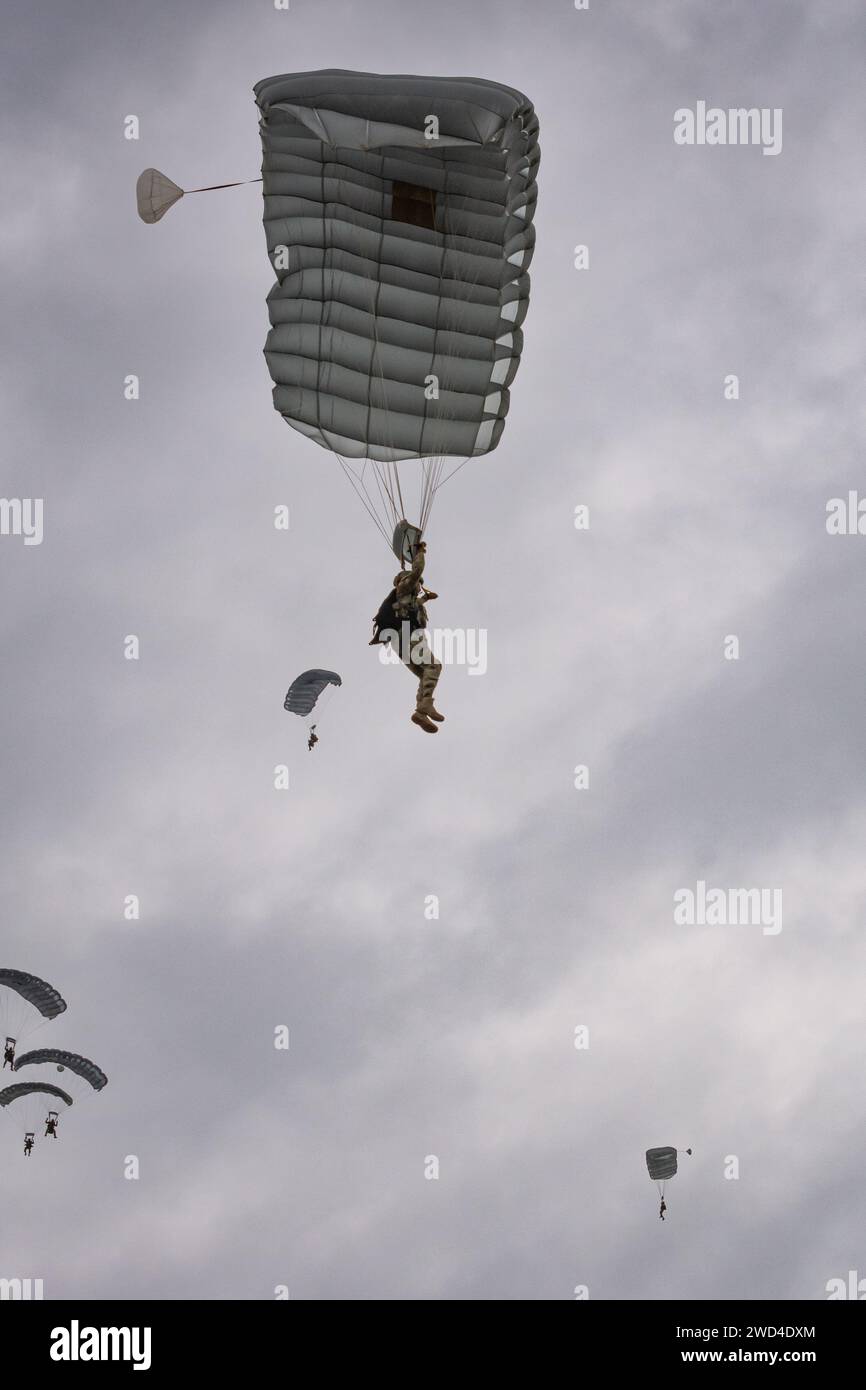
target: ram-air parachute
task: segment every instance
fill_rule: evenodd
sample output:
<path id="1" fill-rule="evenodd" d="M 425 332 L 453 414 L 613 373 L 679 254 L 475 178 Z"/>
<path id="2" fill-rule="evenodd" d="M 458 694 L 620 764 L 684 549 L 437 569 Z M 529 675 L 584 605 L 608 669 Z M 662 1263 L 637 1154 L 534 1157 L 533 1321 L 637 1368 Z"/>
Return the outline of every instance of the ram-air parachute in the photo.
<path id="1" fill-rule="evenodd" d="M 0 968 L 0 987 L 11 1001 L 11 996 L 16 996 L 34 1009 L 44 1018 L 52 1019 L 64 1011 L 67 1006 L 61 995 L 54 987 L 37 977 L 26 972 L 8 968 Z"/>
<path id="2" fill-rule="evenodd" d="M 18 1042 L 31 1033 L 57 1017 L 66 1010 L 66 1002 L 54 987 L 38 977 L 27 972 L 9 968 L 0 968 L 0 1035 Z"/>
<path id="3" fill-rule="evenodd" d="M 23 1068 L 42 1066 L 55 1068 L 56 1073 L 66 1073 L 65 1084 L 69 1085 L 72 1078 L 86 1089 L 101 1090 L 107 1085 L 108 1079 L 105 1073 L 90 1059 L 63 1049 L 45 1048 L 30 1051 L 18 1056 L 15 1065 L 16 1074 Z"/>
<path id="4" fill-rule="evenodd" d="M 72 1097 L 61 1088 L 49 1083 L 23 1082 L 8 1086 L 0 1092 L 0 1107 L 4 1108 L 32 1095 L 46 1095 L 60 1099 L 68 1106 L 72 1106 L 73 1102 Z"/>
<path id="5" fill-rule="evenodd" d="M 19 1081 L 0 1090 L 0 1108 L 22 1135 L 29 1135 L 33 1138 L 44 1135 L 43 1128 L 51 1115 L 59 1116 L 58 1101 L 66 1107 L 73 1106 L 73 1098 L 66 1090 L 51 1083 L 32 1081 Z"/>
<path id="6" fill-rule="evenodd" d="M 311 669 L 298 676 L 292 683 L 285 698 L 284 707 L 286 711 L 304 717 L 311 714 L 323 692 L 330 686 L 342 686 L 341 677 L 335 672 L 319 669 Z"/>

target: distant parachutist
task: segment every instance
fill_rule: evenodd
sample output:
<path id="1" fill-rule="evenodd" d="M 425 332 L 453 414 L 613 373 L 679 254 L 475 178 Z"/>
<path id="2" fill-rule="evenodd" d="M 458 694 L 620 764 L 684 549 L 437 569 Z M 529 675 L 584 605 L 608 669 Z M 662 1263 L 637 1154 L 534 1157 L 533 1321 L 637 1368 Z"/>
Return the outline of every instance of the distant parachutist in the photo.
<path id="1" fill-rule="evenodd" d="M 57 1129 L 59 1117 L 59 1113 L 55 1111 L 49 1111 L 46 1121 L 45 1137 L 51 1136 L 57 1139 Z"/>
<path id="2" fill-rule="evenodd" d="M 30 1158 L 35 1138 L 35 1132 L 26 1132 L 24 1139 L 24 1153 L 26 1157 Z"/>
<path id="3" fill-rule="evenodd" d="M 15 1064 L 15 1053 L 16 1039 L 11 1037 L 7 1036 L 5 1042 L 3 1069 L 8 1064 L 11 1070 L 14 1070 Z"/>
<path id="4" fill-rule="evenodd" d="M 317 726 L 313 724 L 310 729 L 308 741 L 308 751 L 312 751 L 316 744 L 318 743 L 319 739 L 315 732 Z"/>
<path id="5" fill-rule="evenodd" d="M 658 1147 L 646 1151 L 646 1161 L 649 1177 L 656 1182 L 660 1198 L 659 1219 L 664 1221 L 667 1208 L 665 1197 L 665 1183 L 676 1175 L 678 1166 L 677 1159 L 677 1150 L 673 1147 Z M 693 1151 L 689 1148 L 684 1151 L 690 1155 Z"/>

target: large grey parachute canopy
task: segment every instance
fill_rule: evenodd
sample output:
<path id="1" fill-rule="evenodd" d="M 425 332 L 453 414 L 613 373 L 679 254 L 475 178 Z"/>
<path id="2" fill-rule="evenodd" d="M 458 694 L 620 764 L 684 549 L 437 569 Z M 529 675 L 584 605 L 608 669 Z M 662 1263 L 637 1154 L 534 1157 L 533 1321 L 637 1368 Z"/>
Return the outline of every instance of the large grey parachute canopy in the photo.
<path id="1" fill-rule="evenodd" d="M 660 1147 L 651 1149 L 646 1152 L 646 1160 L 649 1176 L 654 1181 L 663 1181 L 673 1177 L 677 1172 L 677 1149 L 672 1147 Z"/>
<path id="2" fill-rule="evenodd" d="M 24 1066 L 47 1064 L 55 1064 L 59 1070 L 67 1070 L 79 1076 L 98 1091 L 107 1085 L 108 1079 L 104 1072 L 95 1064 L 87 1058 L 64 1050 L 47 1048 L 30 1051 L 17 1058 L 15 1065 L 16 1072 Z"/>
<path id="3" fill-rule="evenodd" d="M 72 1098 L 63 1090 L 53 1085 L 46 1083 L 18 1083 L 0 1091 L 0 1107 L 5 1107 L 28 1094 L 41 1093 L 49 1094 L 62 1100 L 70 1107 L 73 1103 Z"/>
<path id="4" fill-rule="evenodd" d="M 339 457 L 375 461 L 377 482 L 386 488 L 385 518 L 392 526 L 405 514 L 394 469 L 399 459 L 438 460 L 425 472 L 419 522 L 423 529 L 445 459 L 487 454 L 499 443 L 523 346 L 521 326 L 527 310 L 539 157 L 538 123 L 532 104 L 521 92 L 489 80 L 323 71 L 269 77 L 255 85 L 263 150 L 264 221 L 269 255 L 279 278 L 268 296 L 271 329 L 265 347 L 275 406 L 287 423 Z M 366 470 L 348 470 L 370 507 L 380 502 L 380 486 L 367 487 Z M 391 532 L 376 518 L 389 544 Z"/>
<path id="5" fill-rule="evenodd" d="M 53 1019 L 67 1009 L 65 1001 L 54 987 L 33 975 L 13 969 L 0 968 L 0 987 L 5 987 L 17 993 L 35 1008 L 44 1018 Z"/>
<path id="6" fill-rule="evenodd" d="M 330 685 L 341 686 L 341 677 L 335 672 L 319 669 L 312 669 L 303 673 L 292 682 L 285 699 L 284 706 L 285 710 L 300 716 L 305 716 L 311 713 L 323 691 Z"/>

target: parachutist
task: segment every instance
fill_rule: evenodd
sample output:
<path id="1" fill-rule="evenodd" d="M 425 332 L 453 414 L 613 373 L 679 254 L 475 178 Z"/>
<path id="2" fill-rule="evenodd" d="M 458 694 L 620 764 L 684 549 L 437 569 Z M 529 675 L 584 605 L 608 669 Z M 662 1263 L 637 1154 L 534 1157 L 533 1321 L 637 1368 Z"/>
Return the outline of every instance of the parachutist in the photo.
<path id="1" fill-rule="evenodd" d="M 315 732 L 316 726 L 315 724 L 311 726 L 308 741 L 308 751 L 312 751 L 319 740 Z"/>
<path id="2" fill-rule="evenodd" d="M 445 718 L 434 706 L 433 697 L 443 668 L 430 649 L 426 631 L 428 620 L 425 604 L 439 596 L 424 586 L 423 579 L 426 557 L 426 543 L 419 538 L 413 540 L 410 570 L 403 570 L 395 576 L 393 589 L 383 602 L 373 620 L 375 629 L 370 645 L 389 642 L 407 667 L 418 680 L 416 707 L 410 720 L 428 733 L 438 733 L 438 726 Z M 403 559 L 397 547 L 400 528 L 395 533 L 395 552 Z"/>
<path id="3" fill-rule="evenodd" d="M 25 1156 L 30 1157 L 34 1143 L 35 1135 L 33 1132 L 26 1132 L 24 1140 L 24 1150 Z"/>
<path id="4" fill-rule="evenodd" d="M 35 1140 L 35 1131 L 25 1127 L 37 1123 L 42 1104 L 48 1105 L 57 1100 L 67 1107 L 73 1106 L 73 1097 L 64 1089 L 50 1082 L 37 1079 L 45 1068 L 62 1073 L 64 1081 L 75 1088 L 80 1080 L 82 1090 L 98 1092 L 106 1086 L 108 1079 L 104 1072 L 88 1058 L 62 1049 L 48 1048 L 29 1050 L 17 1055 L 17 1040 L 9 1035 L 5 1038 L 6 1058 L 15 1074 L 11 1083 L 0 1088 L 0 1111 L 10 1110 L 13 1119 L 21 1117 L 21 1132 L 26 1139 Z M 37 1022 L 53 1019 L 66 1010 L 66 1002 L 53 986 L 29 973 L 3 967 L 0 971 L 0 1002 L 6 1012 L 21 1000 L 33 1009 Z M 46 1112 L 45 1134 L 57 1139 L 59 1113 L 57 1109 Z M 28 1024 L 25 1015 L 20 1030 L 14 1022 L 17 1032 L 27 1032 Z M 25 1148 L 25 1156 L 30 1156 L 30 1148 Z M 10 1053 L 16 1054 L 12 1063 Z"/>
<path id="5" fill-rule="evenodd" d="M 16 1039 L 7 1036 L 5 1042 L 3 1069 L 8 1064 L 12 1071 L 15 1067 L 15 1053 Z"/>
<path id="6" fill-rule="evenodd" d="M 646 1161 L 649 1177 L 656 1183 L 660 1199 L 659 1217 L 664 1222 L 667 1208 L 665 1197 L 665 1183 L 677 1174 L 677 1150 L 673 1147 L 657 1147 L 646 1151 Z"/>

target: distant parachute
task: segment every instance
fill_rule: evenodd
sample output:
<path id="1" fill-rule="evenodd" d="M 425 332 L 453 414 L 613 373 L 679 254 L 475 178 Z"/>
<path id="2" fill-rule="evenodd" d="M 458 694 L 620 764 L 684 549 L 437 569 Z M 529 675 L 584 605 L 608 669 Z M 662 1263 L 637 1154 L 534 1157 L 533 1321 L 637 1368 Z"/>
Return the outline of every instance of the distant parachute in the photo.
<path id="1" fill-rule="evenodd" d="M 677 1172 L 677 1149 L 672 1147 L 658 1147 L 647 1151 L 646 1159 L 649 1176 L 653 1181 L 662 1182 L 673 1177 Z"/>
<path id="2" fill-rule="evenodd" d="M 0 1091 L 0 1109 L 9 1117 L 9 1121 L 18 1131 L 32 1136 L 56 1105 L 57 1101 L 61 1101 L 67 1106 L 73 1106 L 73 1098 L 67 1091 L 49 1083 L 29 1082 L 18 1082 Z"/>
<path id="3" fill-rule="evenodd" d="M 35 1094 L 46 1094 L 54 1096 L 62 1100 L 68 1106 L 72 1106 L 73 1100 L 65 1091 L 49 1083 L 34 1083 L 28 1082 L 15 1084 L 0 1091 L 0 1107 L 6 1107 L 18 1100 Z"/>
<path id="4" fill-rule="evenodd" d="M 38 977 L 23 971 L 7 968 L 0 968 L 0 1042 L 4 1034 L 8 1045 L 10 1039 L 17 1043 L 63 1013 L 68 1006 L 56 988 Z"/>
<path id="5" fill-rule="evenodd" d="M 666 1182 L 676 1175 L 678 1167 L 677 1160 L 677 1149 L 673 1147 L 656 1147 L 646 1151 L 646 1163 L 649 1176 L 656 1183 L 663 1205 L 664 1201 Z M 690 1147 L 684 1151 L 691 1156 L 692 1151 Z"/>
<path id="6" fill-rule="evenodd" d="M 54 987 L 33 975 L 13 969 L 0 968 L 0 986 L 18 995 L 40 1013 L 45 1019 L 53 1019 L 67 1009 L 66 1002 Z"/>
<path id="7" fill-rule="evenodd" d="M 285 698 L 284 705 L 285 710 L 302 717 L 308 716 L 313 710 L 322 692 L 329 686 L 341 687 L 341 676 L 334 672 L 320 669 L 311 669 L 298 676 L 292 683 Z"/>
<path id="8" fill-rule="evenodd" d="M 108 1077 L 95 1063 L 84 1057 L 62 1049 L 44 1049 L 32 1050 L 18 1057 L 15 1064 L 15 1072 L 26 1066 L 46 1064 L 55 1064 L 58 1071 L 68 1071 L 75 1074 L 96 1091 L 103 1089 L 107 1085 Z"/>

